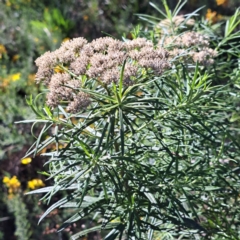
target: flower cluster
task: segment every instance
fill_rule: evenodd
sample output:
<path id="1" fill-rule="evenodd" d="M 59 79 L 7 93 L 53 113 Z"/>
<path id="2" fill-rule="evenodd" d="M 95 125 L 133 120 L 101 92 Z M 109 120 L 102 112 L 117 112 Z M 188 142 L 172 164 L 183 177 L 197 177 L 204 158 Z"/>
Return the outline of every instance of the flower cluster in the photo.
<path id="1" fill-rule="evenodd" d="M 212 9 L 207 9 L 207 11 L 205 17 L 209 22 L 213 24 L 217 22 L 223 18 L 221 14 L 219 14 L 215 11 L 210 10 Z"/>
<path id="2" fill-rule="evenodd" d="M 47 52 L 35 61 L 38 68 L 36 79 L 37 82 L 43 81 L 48 86 L 49 90 L 47 97 L 47 104 L 54 109 L 60 102 L 64 101 L 68 103 L 67 110 L 70 112 L 75 113 L 87 108 L 91 102 L 89 94 L 79 91 L 79 88 L 84 87 L 82 83 L 87 80 L 93 79 L 102 86 L 108 86 L 119 81 L 122 67 L 125 61 L 123 80 L 123 85 L 128 86 L 134 84 L 141 73 L 143 69 L 153 71 L 157 74 L 162 74 L 164 70 L 170 66 L 168 59 L 168 52 L 159 46 L 156 49 L 152 42 L 143 38 L 139 38 L 129 41 L 124 42 L 107 37 L 97 39 L 89 43 L 83 38 L 77 38 L 64 42 L 59 49 L 53 52 Z"/>
<path id="3" fill-rule="evenodd" d="M 171 36 L 167 37 L 164 39 L 165 43 L 165 45 L 173 45 L 174 47 L 183 48 L 187 48 L 195 46 L 207 47 L 209 45 L 209 41 L 208 37 L 201 34 L 197 32 L 189 31 L 190 32 L 185 32 L 182 34 L 175 36 Z"/>
<path id="4" fill-rule="evenodd" d="M 172 58 L 172 60 L 179 59 L 179 58 L 184 61 L 191 60 L 196 63 L 197 62 L 201 64 L 202 65 L 206 66 L 214 63 L 214 62 L 213 58 L 217 56 L 217 52 L 213 49 L 208 47 L 209 45 L 209 38 L 206 36 L 200 33 L 191 31 L 189 31 L 176 36 L 170 36 L 160 39 L 159 44 L 164 46 L 164 47 L 169 49 L 170 55 Z"/>
<path id="5" fill-rule="evenodd" d="M 33 179 L 29 181 L 28 182 L 28 188 L 33 190 L 37 188 L 44 187 L 45 185 L 41 179 Z"/>
<path id="6" fill-rule="evenodd" d="M 6 176 L 3 179 L 3 183 L 7 186 L 8 190 L 8 193 L 11 194 L 16 193 L 19 189 L 21 185 L 20 181 L 18 180 L 16 176 L 14 176 L 11 178 L 10 178 Z"/>
<path id="7" fill-rule="evenodd" d="M 155 30 L 162 30 L 166 33 L 172 33 L 176 31 L 183 26 L 185 27 L 189 27 L 194 26 L 195 22 L 195 20 L 191 18 L 187 19 L 182 15 L 176 15 L 178 16 L 174 16 L 171 20 L 169 19 L 164 19 L 157 24 L 155 28 L 157 29 Z"/>
<path id="8" fill-rule="evenodd" d="M 11 178 L 4 176 L 4 177 L 2 181 L 6 186 L 8 188 L 8 192 L 11 196 L 16 193 L 19 192 L 21 185 L 20 181 L 18 180 L 16 176 L 14 176 Z M 45 185 L 41 179 L 33 179 L 29 181 L 28 182 L 28 188 L 33 190 L 37 188 L 44 187 Z"/>

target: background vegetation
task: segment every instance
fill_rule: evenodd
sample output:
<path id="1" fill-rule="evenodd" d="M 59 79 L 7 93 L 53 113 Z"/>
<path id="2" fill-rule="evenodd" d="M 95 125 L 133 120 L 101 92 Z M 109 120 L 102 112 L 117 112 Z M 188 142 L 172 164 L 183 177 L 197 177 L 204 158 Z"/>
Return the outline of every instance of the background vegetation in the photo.
<path id="1" fill-rule="evenodd" d="M 37 226 L 37 221 L 46 209 L 46 205 L 38 202 L 38 195 L 22 196 L 25 192 L 46 185 L 50 185 L 52 181 L 44 182 L 45 176 L 38 173 L 46 159 L 37 156 L 33 159 L 28 158 L 21 162 L 21 158 L 34 140 L 31 134 L 31 125 L 23 124 L 13 124 L 16 121 L 33 118 L 34 114 L 26 104 L 24 96 L 35 95 L 42 89 L 42 85 L 36 85 L 34 81 L 34 74 L 36 70 L 34 62 L 38 56 L 49 50 L 54 50 L 59 47 L 62 42 L 69 38 L 82 36 L 90 40 L 102 36 L 111 35 L 117 38 L 125 37 L 131 39 L 133 27 L 140 23 L 142 29 L 153 30 L 147 21 L 140 20 L 135 14 L 146 14 L 159 17 L 159 13 L 154 8 L 150 6 L 149 1 L 139 1 L 135 0 L 129 1 L 120 0 L 106 1 L 88 0 L 46 1 L 11 0 L 0 2 L 0 128 L 0 155 L 1 175 L 3 182 L 0 197 L 0 227 L 1 231 L 0 239 L 69 239 L 70 234 L 93 224 L 91 221 L 83 221 L 76 223 L 59 233 L 55 232 L 59 223 L 73 214 L 67 208 L 63 211 L 54 210 L 47 219 Z M 202 9 L 198 18 L 208 20 L 210 25 L 216 26 L 234 13 L 240 1 L 209 1 L 205 1 L 206 8 Z M 231 80 L 236 89 L 240 86 L 239 78 L 228 75 L 234 67 L 225 65 L 226 75 L 214 79 L 216 85 L 220 83 L 227 83 Z M 189 0 L 180 13 L 185 13 L 193 11 L 204 4 L 204 2 Z M 237 130 L 239 126 L 238 117 L 239 102 L 234 97 L 236 112 L 226 112 Z M 239 55 L 230 54 L 226 56 L 226 51 L 221 58 L 226 61 L 232 58 L 239 58 Z M 55 202 L 65 196 L 64 192 L 55 196 L 51 201 Z M 99 233 L 95 232 L 88 236 L 90 240 L 99 237 Z M 54 150 L 54 144 L 42 150 L 42 153 Z M 34 132 L 37 136 L 41 128 L 36 126 Z M 175 1 L 169 1 L 169 6 L 174 9 Z M 160 1 L 152 1 L 161 7 Z M 233 47 L 230 42 L 224 46 L 228 49 L 228 44 Z M 219 35 L 223 34 L 220 27 Z M 234 89 L 231 94 L 237 94 Z M 48 137 L 47 132 L 44 137 Z"/>

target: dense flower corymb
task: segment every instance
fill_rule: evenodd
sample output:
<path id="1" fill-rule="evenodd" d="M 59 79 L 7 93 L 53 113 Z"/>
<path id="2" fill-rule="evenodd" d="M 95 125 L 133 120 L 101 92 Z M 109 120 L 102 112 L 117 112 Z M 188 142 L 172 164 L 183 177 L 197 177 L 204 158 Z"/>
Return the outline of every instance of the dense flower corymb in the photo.
<path id="1" fill-rule="evenodd" d="M 176 36 L 170 36 L 160 39 L 159 44 L 164 46 L 165 48 L 169 49 L 170 56 L 172 59 L 176 59 L 180 56 L 185 61 L 191 59 L 194 63 L 198 62 L 202 65 L 207 66 L 214 63 L 214 62 L 213 58 L 217 56 L 217 52 L 213 49 L 208 47 L 209 45 L 209 38 L 203 34 L 191 31 L 189 31 Z"/>
<path id="2" fill-rule="evenodd" d="M 53 108 L 63 101 L 68 103 L 67 110 L 70 112 L 75 113 L 87 108 L 91 102 L 90 95 L 79 91 L 79 87 L 84 87 L 82 83 L 89 79 L 94 80 L 101 85 L 107 87 L 113 83 L 117 84 L 120 78 L 122 66 L 126 61 L 123 74 L 123 83 L 126 87 L 137 82 L 138 75 L 141 75 L 142 70 L 152 71 L 157 75 L 162 74 L 170 65 L 168 59 L 168 52 L 159 46 L 156 48 L 152 42 L 143 38 L 139 38 L 129 41 L 124 42 L 107 37 L 97 39 L 89 43 L 83 38 L 77 38 L 64 42 L 59 49 L 53 52 L 47 52 L 35 61 L 38 68 L 36 79 L 37 82 L 43 81 L 48 86 L 49 90 L 47 97 L 47 104 Z"/>

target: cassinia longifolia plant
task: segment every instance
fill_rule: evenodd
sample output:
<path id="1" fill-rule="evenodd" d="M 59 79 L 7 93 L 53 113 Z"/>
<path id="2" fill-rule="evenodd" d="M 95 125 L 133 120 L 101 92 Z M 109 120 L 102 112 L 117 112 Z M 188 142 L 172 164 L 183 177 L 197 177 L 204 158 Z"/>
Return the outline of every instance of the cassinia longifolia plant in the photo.
<path id="1" fill-rule="evenodd" d="M 37 118 L 27 122 L 43 123 L 42 129 L 27 155 L 36 154 L 50 144 L 56 143 L 56 150 L 42 155 L 48 156 L 49 177 L 54 185 L 30 192 L 34 193 L 45 193 L 44 200 L 49 202 L 54 195 L 60 191 L 65 191 L 65 196 L 50 206 L 42 216 L 40 221 L 56 208 L 71 208 L 74 213 L 60 226 L 59 231 L 80 220 L 95 221 L 94 226 L 73 235 L 71 239 L 78 239 L 92 231 L 103 231 L 102 236 L 105 240 L 120 239 L 239 239 L 239 170 L 239 129 L 230 118 L 234 111 L 234 102 L 239 94 L 232 83 L 239 77 L 239 68 L 236 59 L 240 47 L 236 43 L 240 33 L 235 30 L 239 24 L 239 10 L 227 22 L 224 35 L 219 34 L 221 25 L 216 31 L 205 23 L 194 21 L 196 13 L 185 16 L 178 16 L 180 5 L 172 13 L 164 2 L 166 14 L 152 4 L 164 17 L 159 19 L 149 16 L 139 16 L 154 24 L 153 31 L 141 31 L 138 27 L 132 32 L 133 40 L 120 41 L 109 37 L 100 38 L 90 42 L 83 38 L 76 38 L 63 43 L 56 51 L 46 53 L 36 60 L 37 67 L 36 82 L 42 82 L 46 87 L 46 105 L 41 101 L 28 99 L 28 103 L 36 114 Z M 43 141 L 44 134 L 50 132 L 52 136 Z"/>

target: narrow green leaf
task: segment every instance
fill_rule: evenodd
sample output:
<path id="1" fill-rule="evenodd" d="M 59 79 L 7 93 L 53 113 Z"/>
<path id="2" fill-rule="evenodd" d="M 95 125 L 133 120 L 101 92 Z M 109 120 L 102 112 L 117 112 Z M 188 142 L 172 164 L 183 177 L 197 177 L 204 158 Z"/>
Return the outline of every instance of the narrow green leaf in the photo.
<path id="1" fill-rule="evenodd" d="M 35 151 L 33 156 L 35 157 L 38 151 L 39 144 L 41 140 L 42 136 L 45 131 L 47 125 L 45 124 L 42 129 L 38 136 L 36 143 L 36 146 Z"/>
<path id="2" fill-rule="evenodd" d="M 122 101 L 123 86 L 123 82 L 124 78 L 123 80 L 125 67 L 126 63 L 126 60 L 124 60 L 121 70 L 120 78 L 119 85 L 119 96 Z"/>
<path id="3" fill-rule="evenodd" d="M 167 15 L 153 3 L 151 2 L 149 2 L 150 6 L 151 6 L 164 16 L 164 18 L 167 18 Z"/>
<path id="4" fill-rule="evenodd" d="M 71 236 L 72 240 L 76 240 L 83 236 L 87 235 L 87 234 L 92 232 L 101 230 L 101 225 L 97 226 L 96 226 L 85 230 Z M 111 229 L 116 227 L 120 225 L 118 222 L 116 223 L 110 223 L 105 226 L 105 229 Z"/>
<path id="5" fill-rule="evenodd" d="M 119 108 L 119 115 L 120 127 L 120 131 L 121 147 L 121 153 L 123 157 L 124 155 L 124 149 L 125 145 L 124 140 L 124 131 L 123 116 L 122 109 Z"/>
<path id="6" fill-rule="evenodd" d="M 179 12 L 182 8 L 187 2 L 187 0 L 186 0 L 182 2 L 182 0 L 179 0 L 177 3 L 177 4 L 174 10 L 173 11 L 173 16 L 177 16 Z"/>
<path id="7" fill-rule="evenodd" d="M 206 191 L 213 191 L 221 189 L 221 187 L 209 186 L 207 186 L 203 189 Z"/>

